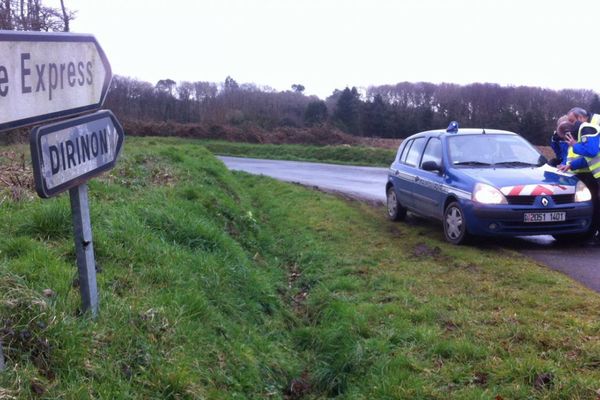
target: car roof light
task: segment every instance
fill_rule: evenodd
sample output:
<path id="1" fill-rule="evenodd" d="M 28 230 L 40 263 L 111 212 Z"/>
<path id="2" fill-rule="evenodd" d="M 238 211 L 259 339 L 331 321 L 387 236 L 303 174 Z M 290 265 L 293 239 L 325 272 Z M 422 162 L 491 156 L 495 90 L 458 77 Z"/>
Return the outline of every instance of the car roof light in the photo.
<path id="1" fill-rule="evenodd" d="M 459 128 L 459 123 L 456 121 L 451 121 L 447 129 L 446 128 L 446 132 L 451 133 L 457 133 Z"/>

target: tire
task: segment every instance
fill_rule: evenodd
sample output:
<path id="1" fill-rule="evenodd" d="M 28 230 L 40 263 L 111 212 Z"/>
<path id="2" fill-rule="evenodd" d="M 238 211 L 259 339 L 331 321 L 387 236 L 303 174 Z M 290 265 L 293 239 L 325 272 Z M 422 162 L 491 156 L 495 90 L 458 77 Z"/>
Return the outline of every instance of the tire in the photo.
<path id="1" fill-rule="evenodd" d="M 445 239 L 452 244 L 459 245 L 467 243 L 470 238 L 470 236 L 467 230 L 467 222 L 463 210 L 458 202 L 452 202 L 445 208 L 443 223 Z"/>
<path id="2" fill-rule="evenodd" d="M 393 186 L 390 186 L 387 190 L 387 214 L 389 219 L 393 221 L 397 221 L 404 220 L 406 216 L 407 210 L 406 208 L 402 206 L 400 202 L 398 201 L 396 193 Z"/>

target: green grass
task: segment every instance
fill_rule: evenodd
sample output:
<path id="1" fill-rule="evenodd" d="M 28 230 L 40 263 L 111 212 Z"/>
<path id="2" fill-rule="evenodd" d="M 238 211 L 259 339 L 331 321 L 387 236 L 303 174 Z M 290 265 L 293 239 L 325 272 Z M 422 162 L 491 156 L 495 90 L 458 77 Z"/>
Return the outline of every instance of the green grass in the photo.
<path id="1" fill-rule="evenodd" d="M 345 145 L 325 146 L 288 145 L 256 144 L 216 141 L 202 141 L 203 145 L 213 153 L 221 155 L 270 159 L 304 161 L 383 167 L 389 167 L 395 157 L 396 151 L 390 149 Z"/>
<path id="2" fill-rule="evenodd" d="M 73 281 L 76 275 L 67 195 L 49 200 L 11 201 L 5 192 L 0 207 L 0 319 L 8 369 L 0 375 L 0 398 L 99 398 L 316 399 L 336 397 L 347 399 L 595 399 L 600 388 L 600 297 L 567 278 L 490 243 L 478 248 L 446 245 L 438 226 L 420 221 L 396 224 L 386 221 L 383 210 L 265 178 L 230 172 L 195 141 L 128 138 L 116 169 L 89 184 L 101 306 L 97 321 L 77 314 L 81 299 Z"/>

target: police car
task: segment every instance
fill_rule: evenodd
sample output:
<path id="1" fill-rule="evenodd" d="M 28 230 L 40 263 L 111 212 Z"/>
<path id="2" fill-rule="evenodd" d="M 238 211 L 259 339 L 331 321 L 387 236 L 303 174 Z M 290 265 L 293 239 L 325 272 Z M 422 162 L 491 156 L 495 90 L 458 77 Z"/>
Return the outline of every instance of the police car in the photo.
<path id="1" fill-rule="evenodd" d="M 591 193 L 585 185 L 573 175 L 561 172 L 546 164 L 546 159 L 528 142 L 516 133 L 501 130 L 483 129 L 460 129 L 455 121 L 445 130 L 434 130 L 415 134 L 403 141 L 390 168 L 386 188 L 388 217 L 392 220 L 403 220 L 407 211 L 442 221 L 446 240 L 454 244 L 461 244 L 475 236 L 503 236 L 552 235 L 558 239 L 583 236 L 589 231 L 592 217 Z"/>

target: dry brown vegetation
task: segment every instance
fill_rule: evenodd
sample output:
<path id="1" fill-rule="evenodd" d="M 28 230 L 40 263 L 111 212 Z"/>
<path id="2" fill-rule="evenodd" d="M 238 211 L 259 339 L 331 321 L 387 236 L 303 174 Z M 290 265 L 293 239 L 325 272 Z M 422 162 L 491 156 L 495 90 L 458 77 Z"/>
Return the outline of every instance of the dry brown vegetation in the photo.
<path id="1" fill-rule="evenodd" d="M 127 135 L 136 136 L 174 136 L 248 143 L 273 144 L 337 145 L 354 145 L 380 148 L 397 149 L 403 139 L 369 137 L 364 137 L 349 135 L 334 127 L 327 125 L 323 125 L 307 128 L 297 128 L 289 127 L 277 128 L 271 131 L 255 127 L 242 127 L 218 125 L 206 126 L 198 124 L 184 124 L 173 122 L 152 122 L 130 121 L 126 120 L 123 124 Z M 539 151 L 549 159 L 555 157 L 550 146 L 536 146 Z"/>
<path id="2" fill-rule="evenodd" d="M 172 122 L 148 122 L 136 120 L 122 120 L 126 134 L 132 136 L 171 136 L 230 141 L 237 142 L 272 144 L 298 144 L 327 145 L 346 144 L 353 145 L 360 144 L 361 138 L 347 134 L 334 127 L 323 125 L 306 128 L 283 127 L 267 130 L 252 126 L 240 127 L 228 125 L 214 125 L 188 124 Z"/>
<path id="3" fill-rule="evenodd" d="M 332 145 L 345 145 L 392 149 L 397 149 L 403 139 L 368 137 L 363 137 L 350 135 L 330 125 L 320 125 L 306 128 L 288 127 L 282 127 L 271 130 L 267 130 L 257 127 L 242 127 L 230 125 L 218 125 L 188 124 L 173 122 L 162 122 L 131 120 L 126 119 L 122 123 L 127 136 L 183 137 L 200 139 L 221 140 L 235 142 L 265 144 L 298 144 L 323 146 Z M 0 145 L 6 144 L 25 143 L 28 139 L 28 133 L 26 129 L 11 131 L 0 136 Z M 536 146 L 539 151 L 549 159 L 553 159 L 554 155 L 549 146 Z M 7 186 L 0 180 L 0 187 Z M 2 172 L 6 175 L 7 171 Z"/>
<path id="4" fill-rule="evenodd" d="M 33 175 L 30 163 L 24 152 L 10 151 L 4 151 L 0 152 L 0 204 L 8 195 L 13 201 L 17 201 L 33 197 L 34 189 Z"/>

